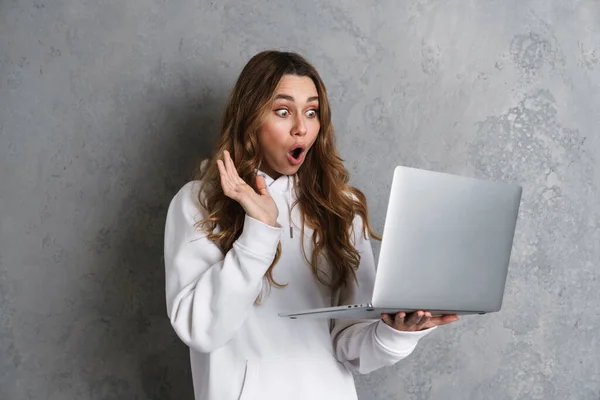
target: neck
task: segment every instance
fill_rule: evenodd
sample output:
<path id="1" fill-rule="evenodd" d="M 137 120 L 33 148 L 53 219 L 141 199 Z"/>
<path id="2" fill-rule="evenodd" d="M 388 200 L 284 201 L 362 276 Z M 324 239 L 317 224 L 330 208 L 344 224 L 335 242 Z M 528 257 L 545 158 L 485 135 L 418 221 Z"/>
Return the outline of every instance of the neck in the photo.
<path id="1" fill-rule="evenodd" d="M 274 180 L 276 180 L 283 175 L 277 172 L 269 166 L 265 164 L 262 168 L 261 166 L 261 171 L 268 175 L 270 177 Z"/>

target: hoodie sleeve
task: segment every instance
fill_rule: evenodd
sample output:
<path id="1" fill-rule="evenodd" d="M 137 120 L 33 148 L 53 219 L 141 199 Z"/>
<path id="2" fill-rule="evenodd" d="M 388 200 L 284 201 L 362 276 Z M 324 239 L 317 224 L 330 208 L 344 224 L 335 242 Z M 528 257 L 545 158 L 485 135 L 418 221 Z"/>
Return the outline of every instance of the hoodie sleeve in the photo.
<path id="1" fill-rule="evenodd" d="M 384 323 L 382 319 L 376 321 L 368 320 L 333 319 L 331 334 L 336 358 L 343 363 L 352 371 L 365 374 L 385 366 L 390 366 L 410 355 L 420 339 L 436 328 L 415 332 L 406 332 L 398 331 Z M 353 304 L 363 304 L 371 301 L 375 276 L 375 266 L 372 248 L 369 239 L 364 237 L 362 219 L 357 217 L 354 224 L 355 245 L 361 257 L 360 265 L 357 271 L 358 286 L 355 281 L 340 291 L 338 305 Z"/>
<path id="2" fill-rule="evenodd" d="M 275 228 L 246 216 L 241 236 L 235 241 L 231 250 L 224 254 L 216 244 L 207 238 L 206 232 L 196 228 L 195 223 L 203 218 L 204 213 L 199 204 L 197 197 L 198 181 L 188 183 L 174 197 L 169 206 L 166 219 L 164 243 L 167 312 L 174 330 L 184 343 L 199 352 L 210 352 L 226 344 L 235 334 L 244 321 L 249 310 L 262 289 L 263 276 L 274 259 L 282 228 Z"/>

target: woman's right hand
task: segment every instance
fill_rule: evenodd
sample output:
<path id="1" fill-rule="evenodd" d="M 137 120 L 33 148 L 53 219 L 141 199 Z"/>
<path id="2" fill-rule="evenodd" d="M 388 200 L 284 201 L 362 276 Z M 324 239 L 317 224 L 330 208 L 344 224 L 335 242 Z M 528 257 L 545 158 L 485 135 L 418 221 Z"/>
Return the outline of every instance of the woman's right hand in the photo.
<path id="1" fill-rule="evenodd" d="M 224 151 L 224 160 L 218 159 L 217 164 L 220 175 L 220 181 L 224 194 L 228 197 L 238 202 L 243 208 L 247 215 L 270 226 L 277 226 L 278 209 L 275 202 L 268 192 L 266 183 L 263 177 L 259 175 L 256 178 L 256 184 L 258 189 L 258 193 L 242 179 L 240 178 L 228 151 Z"/>

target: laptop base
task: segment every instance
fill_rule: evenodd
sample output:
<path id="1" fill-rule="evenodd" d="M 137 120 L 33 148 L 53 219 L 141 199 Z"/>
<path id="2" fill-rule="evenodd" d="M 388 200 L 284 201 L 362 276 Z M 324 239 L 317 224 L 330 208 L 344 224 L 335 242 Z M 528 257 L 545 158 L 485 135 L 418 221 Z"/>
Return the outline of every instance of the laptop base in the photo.
<path id="1" fill-rule="evenodd" d="M 382 308 L 374 307 L 370 304 L 356 304 L 343 306 L 322 308 L 296 312 L 280 313 L 278 317 L 293 319 L 305 318 L 320 319 L 369 319 L 376 320 L 381 318 L 381 314 L 385 313 L 390 314 L 394 314 L 400 312 L 412 313 L 417 309 L 391 308 Z M 432 313 L 432 317 L 437 317 L 450 314 L 463 315 L 486 314 L 486 312 L 478 311 L 469 311 L 463 310 L 459 311 L 451 310 L 426 310 Z"/>

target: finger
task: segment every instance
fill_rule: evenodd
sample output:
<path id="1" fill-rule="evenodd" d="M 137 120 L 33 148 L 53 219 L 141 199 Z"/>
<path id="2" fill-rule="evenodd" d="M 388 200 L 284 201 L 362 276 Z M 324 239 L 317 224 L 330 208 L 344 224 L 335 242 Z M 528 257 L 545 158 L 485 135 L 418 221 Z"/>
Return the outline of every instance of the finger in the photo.
<path id="1" fill-rule="evenodd" d="M 449 322 L 454 322 L 459 320 L 459 318 L 457 314 L 449 314 L 451 315 L 446 315 L 443 317 L 445 321 L 447 320 Z"/>
<path id="2" fill-rule="evenodd" d="M 394 322 L 389 314 L 385 313 L 381 314 L 383 321 L 388 325 L 393 327 L 394 325 L 393 321 Z"/>
<path id="3" fill-rule="evenodd" d="M 220 176 L 222 177 L 226 175 L 227 173 L 225 166 L 222 160 L 221 159 L 217 159 L 217 165 L 219 172 Z"/>
<path id="4" fill-rule="evenodd" d="M 444 315 L 440 317 L 435 317 L 430 319 L 430 323 L 438 326 L 448 324 L 456 321 L 460 318 L 455 314 L 450 314 L 448 315 Z"/>
<path id="5" fill-rule="evenodd" d="M 269 195 L 267 188 L 266 182 L 263 176 L 259 175 L 257 175 L 256 179 L 256 183 L 258 191 L 260 195 Z"/>
<path id="6" fill-rule="evenodd" d="M 459 317 L 455 314 L 448 314 L 450 315 L 445 315 L 441 317 L 442 319 L 441 324 L 447 324 L 449 323 L 458 321 Z"/>
<path id="7" fill-rule="evenodd" d="M 225 155 L 227 166 L 228 173 L 231 180 L 231 182 L 235 184 L 240 183 L 239 181 L 240 179 L 230 154 L 228 151 L 225 151 Z"/>
<path id="8" fill-rule="evenodd" d="M 424 314 L 423 316 L 417 325 L 418 329 L 422 329 L 426 327 L 430 322 L 430 320 L 432 316 L 430 312 L 424 312 Z"/>
<path id="9" fill-rule="evenodd" d="M 227 172 L 226 168 L 222 160 L 218 159 L 217 161 L 217 165 L 219 172 L 219 173 L 221 180 L 221 185 L 224 192 L 228 191 L 230 188 L 229 176 Z"/>
<path id="10" fill-rule="evenodd" d="M 406 324 L 412 327 L 418 324 L 424 314 L 424 312 L 419 310 L 412 313 L 410 315 L 406 320 Z"/>
<path id="11" fill-rule="evenodd" d="M 432 316 L 431 312 L 427 311 L 423 311 L 422 320 L 426 320 L 424 319 L 430 320 L 428 319 L 432 318 Z"/>
<path id="12" fill-rule="evenodd" d="M 229 151 L 225 150 L 224 149 L 223 156 L 223 161 L 228 177 L 229 180 L 232 180 L 231 168 L 232 162 L 231 157 Z"/>
<path id="13" fill-rule="evenodd" d="M 402 312 L 397 312 L 394 319 L 394 324 L 398 327 L 403 326 L 405 323 L 406 313 Z"/>
<path id="14" fill-rule="evenodd" d="M 427 312 L 423 311 L 421 311 L 419 312 L 420 316 L 420 319 L 415 323 L 417 330 L 422 328 L 422 326 L 425 322 L 429 320 L 429 319 L 427 316 Z"/>

